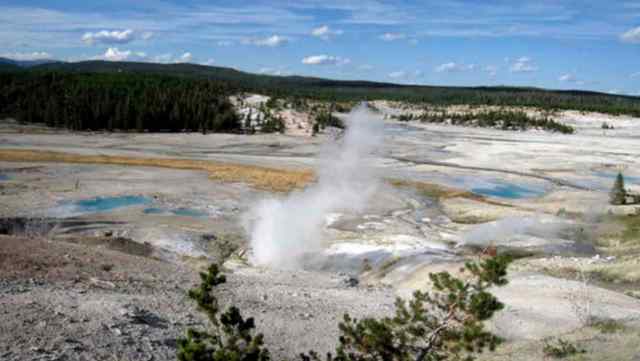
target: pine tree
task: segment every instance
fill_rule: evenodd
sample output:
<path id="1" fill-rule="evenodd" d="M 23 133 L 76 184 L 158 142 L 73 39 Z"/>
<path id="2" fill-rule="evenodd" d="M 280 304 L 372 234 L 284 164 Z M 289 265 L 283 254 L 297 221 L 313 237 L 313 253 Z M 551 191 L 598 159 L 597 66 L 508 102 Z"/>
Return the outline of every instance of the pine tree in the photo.
<path id="1" fill-rule="evenodd" d="M 254 335 L 253 331 L 255 327 L 253 318 L 244 319 L 241 315 L 239 309 L 233 306 L 228 308 L 224 313 L 220 314 L 220 308 L 218 300 L 212 291 L 214 287 L 226 282 L 226 277 L 220 273 L 218 266 L 214 264 L 209 267 L 207 272 L 200 273 L 201 283 L 199 287 L 189 291 L 189 297 L 197 303 L 200 310 L 206 314 L 213 327 L 211 332 L 188 329 L 186 338 L 178 340 L 178 350 L 177 357 L 179 361 L 268 361 L 270 357 L 269 351 L 263 347 L 263 338 L 262 334 Z"/>
<path id="2" fill-rule="evenodd" d="M 613 205 L 622 205 L 626 203 L 626 193 L 623 175 L 620 171 L 617 176 L 613 186 L 610 192 L 610 203 Z"/>
<path id="3" fill-rule="evenodd" d="M 485 329 L 484 323 L 505 306 L 487 290 L 491 287 L 505 285 L 509 258 L 502 256 L 496 256 L 477 263 L 467 263 L 462 271 L 469 276 L 459 279 L 446 272 L 429 275 L 434 287 L 434 292 L 415 292 L 412 299 L 408 301 L 400 299 L 396 300 L 396 312 L 394 316 L 380 319 L 368 318 L 357 320 L 345 313 L 343 322 L 339 326 L 340 331 L 339 344 L 335 353 L 322 357 L 315 351 L 300 355 L 301 361 L 409 361 L 474 360 L 476 355 L 486 349 L 493 350 L 501 341 L 498 337 Z M 252 318 L 244 320 L 237 308 L 233 306 L 221 315 L 218 300 L 213 292 L 215 287 L 227 281 L 216 265 L 211 265 L 206 273 L 201 273 L 202 284 L 189 292 L 189 297 L 197 302 L 199 309 L 207 315 L 213 327 L 209 332 L 189 329 L 186 338 L 178 340 L 178 361 L 221 361 L 226 360 L 249 361 L 268 361 L 270 357 L 269 351 L 264 347 L 262 334 L 254 334 L 255 325 Z"/>

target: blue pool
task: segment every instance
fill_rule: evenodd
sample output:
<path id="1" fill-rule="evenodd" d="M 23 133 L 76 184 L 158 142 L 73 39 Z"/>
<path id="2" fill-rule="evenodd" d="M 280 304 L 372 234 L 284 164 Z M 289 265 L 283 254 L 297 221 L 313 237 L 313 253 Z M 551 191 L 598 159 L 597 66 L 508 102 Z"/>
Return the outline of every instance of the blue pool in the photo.
<path id="1" fill-rule="evenodd" d="M 127 196 L 107 197 L 100 197 L 72 202 L 63 202 L 62 207 L 66 208 L 73 213 L 92 213 L 107 212 L 118 208 L 149 204 L 151 201 L 148 197 L 128 195 Z"/>
<path id="2" fill-rule="evenodd" d="M 1 174 L 0 172 L 0 181 L 4 181 L 9 180 L 9 176 L 4 174 Z"/>
<path id="3" fill-rule="evenodd" d="M 495 197 L 511 199 L 528 198 L 536 197 L 544 195 L 545 191 L 542 189 L 530 188 L 508 183 L 498 183 L 491 187 L 484 187 L 472 188 L 471 191 L 477 194 L 491 197 Z"/>

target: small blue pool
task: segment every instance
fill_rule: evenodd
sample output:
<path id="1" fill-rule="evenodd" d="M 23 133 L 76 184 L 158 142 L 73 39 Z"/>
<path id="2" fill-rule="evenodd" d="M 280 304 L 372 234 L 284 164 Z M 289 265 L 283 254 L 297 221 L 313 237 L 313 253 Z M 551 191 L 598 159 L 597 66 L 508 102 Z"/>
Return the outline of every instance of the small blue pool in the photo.
<path id="1" fill-rule="evenodd" d="M 139 205 L 144 205 L 152 202 L 148 197 L 128 195 L 127 196 L 107 197 L 100 197 L 72 202 L 66 202 L 62 204 L 62 207 L 69 208 L 74 213 L 98 213 L 111 211 L 115 209 Z"/>
<path id="2" fill-rule="evenodd" d="M 4 174 L 0 173 L 0 181 L 4 181 L 9 180 L 9 176 Z"/>
<path id="3" fill-rule="evenodd" d="M 543 189 L 531 188 L 521 186 L 513 184 L 502 183 L 498 183 L 491 187 L 480 187 L 470 189 L 474 193 L 485 196 L 512 199 L 529 198 L 542 196 L 546 193 Z"/>
<path id="4" fill-rule="evenodd" d="M 155 208 L 147 208 L 142 211 L 146 214 L 153 214 L 157 215 L 170 214 L 178 216 L 199 218 L 203 218 L 209 215 L 205 212 L 200 210 L 189 208 L 179 208 L 170 210 L 159 208 Z"/>

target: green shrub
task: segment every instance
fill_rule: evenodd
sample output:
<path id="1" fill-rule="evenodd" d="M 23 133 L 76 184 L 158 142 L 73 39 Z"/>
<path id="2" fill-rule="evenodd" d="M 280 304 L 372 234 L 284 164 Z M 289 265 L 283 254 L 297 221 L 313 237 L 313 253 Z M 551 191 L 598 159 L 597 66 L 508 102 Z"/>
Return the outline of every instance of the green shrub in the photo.
<path id="1" fill-rule="evenodd" d="M 499 256 L 476 263 L 467 263 L 462 271 L 470 276 L 460 280 L 445 271 L 430 275 L 434 288 L 433 292 L 415 292 L 411 300 L 396 299 L 396 315 L 379 319 L 369 318 L 358 320 L 346 314 L 339 326 L 340 333 L 339 344 L 334 354 L 328 354 L 324 359 L 328 361 L 396 361 L 474 360 L 476 355 L 486 349 L 493 350 L 502 340 L 484 328 L 484 322 L 504 307 L 487 289 L 507 284 L 506 273 L 510 258 Z M 199 309 L 207 315 L 213 327 L 208 331 L 187 330 L 187 337 L 178 341 L 178 360 L 183 361 L 217 361 L 228 360 L 251 361 L 265 361 L 269 359 L 269 351 L 264 347 L 262 334 L 254 334 L 255 325 L 252 318 L 244 319 L 237 308 L 233 306 L 221 314 L 217 298 L 213 292 L 214 287 L 226 281 L 216 265 L 212 265 L 206 273 L 201 273 L 202 284 L 189 292 L 189 297 L 197 302 Z M 299 355 L 302 361 L 320 361 L 321 357 L 314 351 Z"/>
<path id="2" fill-rule="evenodd" d="M 544 356 L 560 359 L 569 357 L 581 353 L 586 352 L 570 342 L 559 338 L 557 339 L 548 339 L 544 340 L 543 350 Z"/>
<path id="3" fill-rule="evenodd" d="M 626 202 L 626 193 L 624 179 L 622 173 L 619 172 L 617 176 L 613 186 L 610 192 L 610 203 L 613 205 L 624 205 Z"/>

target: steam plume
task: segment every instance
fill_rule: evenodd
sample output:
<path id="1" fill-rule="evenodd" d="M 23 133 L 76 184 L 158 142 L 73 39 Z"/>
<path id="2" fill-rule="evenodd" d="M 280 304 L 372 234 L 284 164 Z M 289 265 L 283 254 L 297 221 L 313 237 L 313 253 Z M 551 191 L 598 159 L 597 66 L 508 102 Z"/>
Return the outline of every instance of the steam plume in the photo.
<path id="1" fill-rule="evenodd" d="M 359 211 L 364 207 L 378 185 L 378 178 L 366 159 L 382 141 L 383 129 L 383 122 L 364 105 L 360 105 L 350 113 L 346 120 L 347 129 L 342 140 L 328 143 L 321 152 L 316 172 L 318 177 L 317 183 L 300 192 L 293 193 L 283 199 L 268 199 L 261 202 L 252 210 L 251 215 L 255 220 L 251 231 L 252 263 L 260 265 L 267 265 L 278 268 L 298 268 L 301 255 L 320 251 L 322 247 L 322 229 L 327 213 L 338 211 Z"/>

